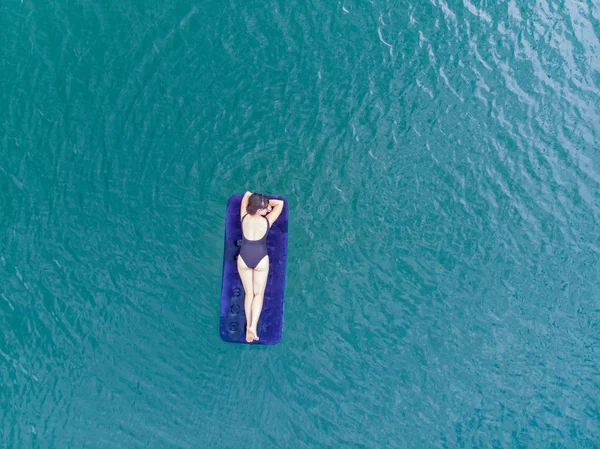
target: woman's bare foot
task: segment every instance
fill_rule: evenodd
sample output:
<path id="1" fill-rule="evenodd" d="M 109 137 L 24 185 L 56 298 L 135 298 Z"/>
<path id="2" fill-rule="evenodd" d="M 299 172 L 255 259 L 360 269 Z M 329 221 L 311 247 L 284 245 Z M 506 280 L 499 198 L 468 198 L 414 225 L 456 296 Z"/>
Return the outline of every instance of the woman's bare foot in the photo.
<path id="1" fill-rule="evenodd" d="M 247 341 L 258 341 L 259 339 L 259 338 L 255 329 L 248 328 L 247 333 Z M 248 336 L 249 334 L 252 339 L 253 340 L 248 340 Z"/>
<path id="2" fill-rule="evenodd" d="M 254 341 L 255 334 L 251 332 L 249 328 L 247 328 L 246 333 L 246 340 L 249 344 L 250 343 Z"/>

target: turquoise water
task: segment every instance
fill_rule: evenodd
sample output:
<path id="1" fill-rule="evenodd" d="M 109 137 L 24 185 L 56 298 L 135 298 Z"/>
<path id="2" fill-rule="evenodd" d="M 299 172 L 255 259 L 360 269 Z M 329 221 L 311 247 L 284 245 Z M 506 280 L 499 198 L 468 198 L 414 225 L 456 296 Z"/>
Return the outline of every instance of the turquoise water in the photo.
<path id="1" fill-rule="evenodd" d="M 600 4 L 596 2 L 437 0 L 410 3 L 383 1 L 78 2 L 3 0 L 0 4 L 0 126 L 0 448 L 343 448 L 595 448 L 600 446 L 600 358 L 598 354 L 600 219 Z M 225 204 L 229 195 L 247 190 L 284 195 L 290 202 L 290 225 L 284 339 L 272 348 L 222 343 L 218 331 Z"/>

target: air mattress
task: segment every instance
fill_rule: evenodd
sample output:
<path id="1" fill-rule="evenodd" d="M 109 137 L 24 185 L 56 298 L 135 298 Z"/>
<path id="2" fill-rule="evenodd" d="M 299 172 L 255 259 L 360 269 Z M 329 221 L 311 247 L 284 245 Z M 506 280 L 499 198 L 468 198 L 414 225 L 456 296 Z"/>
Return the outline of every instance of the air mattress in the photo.
<path id="1" fill-rule="evenodd" d="M 237 262 L 242 236 L 240 213 L 242 194 L 234 194 L 229 199 L 227 204 L 224 243 L 224 249 L 220 314 L 220 335 L 224 341 L 248 344 L 245 339 L 246 327 L 246 322 L 244 310 L 244 290 L 237 268 Z M 269 259 L 269 271 L 262 312 L 259 321 L 257 331 L 259 340 L 250 344 L 275 344 L 279 342 L 282 336 L 288 238 L 288 204 L 283 197 L 267 195 L 271 199 L 279 199 L 284 200 L 284 209 L 274 224 L 270 228 L 267 239 L 267 247 Z"/>

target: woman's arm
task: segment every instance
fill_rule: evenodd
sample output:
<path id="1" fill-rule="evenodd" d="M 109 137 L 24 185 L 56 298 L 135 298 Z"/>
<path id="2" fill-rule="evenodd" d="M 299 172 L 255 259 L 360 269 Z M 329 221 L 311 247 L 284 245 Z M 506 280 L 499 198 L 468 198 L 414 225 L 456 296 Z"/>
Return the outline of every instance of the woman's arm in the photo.
<path id="1" fill-rule="evenodd" d="M 272 208 L 272 209 L 266 216 L 271 226 L 273 225 L 273 224 L 277 219 L 283 210 L 284 202 L 283 200 L 270 199 L 269 204 Z"/>
<path id="2" fill-rule="evenodd" d="M 249 198 L 252 194 L 252 192 L 248 191 L 244 194 L 244 195 L 241 202 L 240 211 L 240 220 L 247 212 L 247 207 Z"/>

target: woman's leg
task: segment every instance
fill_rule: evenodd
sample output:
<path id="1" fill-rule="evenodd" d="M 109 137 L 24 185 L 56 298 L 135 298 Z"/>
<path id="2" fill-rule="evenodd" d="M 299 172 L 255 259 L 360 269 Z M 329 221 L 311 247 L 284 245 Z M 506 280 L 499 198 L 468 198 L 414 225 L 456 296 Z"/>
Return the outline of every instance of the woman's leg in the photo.
<path id="1" fill-rule="evenodd" d="M 254 340 L 258 340 L 257 327 L 263 305 L 265 291 L 267 283 L 269 267 L 269 259 L 266 255 L 254 269 L 253 289 L 254 296 L 252 300 L 251 311 L 251 323 L 248 329 L 250 335 Z"/>
<path id="2" fill-rule="evenodd" d="M 246 339 L 249 343 L 253 341 L 253 337 L 248 332 L 248 328 L 250 327 L 252 315 L 252 302 L 254 295 L 253 270 L 247 267 L 241 256 L 238 256 L 237 261 L 238 272 L 242 282 L 245 294 L 244 304 L 244 308 L 246 319 Z"/>

